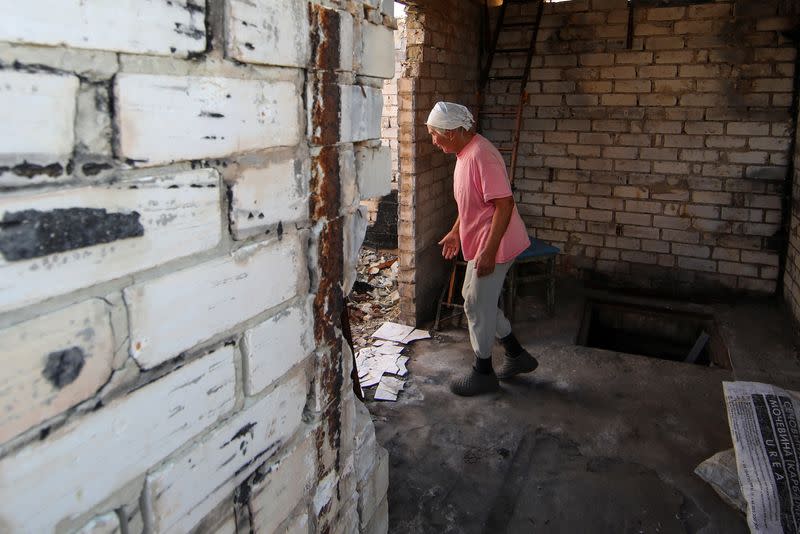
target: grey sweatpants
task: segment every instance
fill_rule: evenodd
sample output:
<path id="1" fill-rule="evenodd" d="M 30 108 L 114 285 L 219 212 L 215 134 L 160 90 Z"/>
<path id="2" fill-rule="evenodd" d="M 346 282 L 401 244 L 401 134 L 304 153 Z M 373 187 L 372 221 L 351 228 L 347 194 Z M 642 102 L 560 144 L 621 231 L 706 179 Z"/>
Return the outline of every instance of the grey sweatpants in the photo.
<path id="1" fill-rule="evenodd" d="M 462 288 L 462 294 L 464 301 L 464 308 L 468 323 L 471 344 L 477 358 L 491 358 L 491 353 L 495 337 L 502 338 L 507 336 L 512 332 L 510 323 L 498 306 L 499 298 L 505 277 L 513 262 L 496 264 L 494 272 L 484 277 L 478 277 L 475 267 L 475 260 L 467 262 L 464 282 Z"/>

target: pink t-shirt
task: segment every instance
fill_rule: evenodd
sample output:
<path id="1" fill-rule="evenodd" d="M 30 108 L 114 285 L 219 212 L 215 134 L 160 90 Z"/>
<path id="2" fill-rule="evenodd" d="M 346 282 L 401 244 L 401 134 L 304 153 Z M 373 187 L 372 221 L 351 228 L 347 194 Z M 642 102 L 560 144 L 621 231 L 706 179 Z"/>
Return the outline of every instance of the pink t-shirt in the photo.
<path id="1" fill-rule="evenodd" d="M 460 219 L 459 228 L 463 257 L 468 261 L 475 258 L 488 239 L 495 207 L 491 200 L 512 196 L 505 163 L 498 150 L 483 136 L 476 134 L 458 154 L 454 175 L 454 193 Z M 511 261 L 531 244 L 524 224 L 515 205 L 508 226 L 499 246 L 495 263 L 505 263 Z"/>

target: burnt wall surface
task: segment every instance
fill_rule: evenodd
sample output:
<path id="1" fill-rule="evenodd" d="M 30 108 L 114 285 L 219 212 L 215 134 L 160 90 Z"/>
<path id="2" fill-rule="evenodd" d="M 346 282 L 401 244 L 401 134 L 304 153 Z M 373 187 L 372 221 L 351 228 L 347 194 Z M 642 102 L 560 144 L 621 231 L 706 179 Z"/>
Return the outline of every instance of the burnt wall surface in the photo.
<path id="1" fill-rule="evenodd" d="M 9 4 L 11 23 L 0 23 L 0 190 L 0 487 L 0 532 L 262 532 L 387 533 L 388 455 L 375 441 L 374 427 L 350 380 L 352 354 L 340 336 L 343 293 L 350 290 L 365 224 L 360 201 L 390 189 L 390 159 L 380 140 L 381 86 L 393 73 L 393 7 L 390 1 L 156 0 L 115 5 L 113 25 L 96 1 L 63 0 L 56 9 L 42 10 L 40 2 Z"/>
<path id="2" fill-rule="evenodd" d="M 390 193 L 377 201 L 377 209 L 374 216 L 374 221 L 371 225 L 367 227 L 364 239 L 364 245 L 380 249 L 396 249 L 398 244 L 398 213 L 399 209 L 398 198 L 398 191 L 395 189 Z"/>
<path id="3" fill-rule="evenodd" d="M 790 219 L 788 223 L 788 241 L 784 275 L 783 279 L 784 285 L 784 298 L 798 325 L 800 325 L 800 146 L 797 142 L 797 132 L 795 132 L 794 173 L 790 206 Z"/>
<path id="4" fill-rule="evenodd" d="M 452 188 L 452 173 L 455 163 L 454 155 L 445 155 L 433 146 L 424 123 L 434 103 L 440 100 L 459 102 L 474 109 L 476 102 L 481 9 L 478 2 L 444 1 L 415 2 L 408 6 L 406 24 L 407 45 L 406 58 L 402 74 L 398 81 L 400 144 L 399 226 L 401 318 L 411 323 L 432 318 L 439 293 L 448 267 L 442 257 L 437 243 L 455 223 L 456 211 Z"/>
<path id="5" fill-rule="evenodd" d="M 531 94 L 525 106 L 516 186 L 519 208 L 532 235 L 562 247 L 561 267 L 609 283 L 668 291 L 737 290 L 773 294 L 779 275 L 779 259 L 786 243 L 781 231 L 783 194 L 786 181 L 792 123 L 790 113 L 796 48 L 781 32 L 793 28 L 791 19 L 779 15 L 777 2 L 715 2 L 672 7 L 637 7 L 634 12 L 632 48 L 627 48 L 628 3 L 621 0 L 577 0 L 546 5 L 527 91 Z M 519 87 L 507 82 L 491 81 L 486 109 L 506 110 Z M 510 120 L 489 119 L 486 136 L 500 144 L 510 141 L 513 125 Z M 504 56 L 495 63 L 495 74 L 514 74 L 525 56 Z M 534 19 L 533 6 L 510 5 L 507 16 L 518 21 Z M 524 32 L 505 33 L 500 45 L 513 46 L 525 42 Z"/>
<path id="6" fill-rule="evenodd" d="M 401 74 L 406 51 L 405 17 L 397 18 L 397 29 L 394 33 L 394 77 L 383 82 L 383 106 L 381 122 L 381 137 L 383 145 L 389 149 L 391 161 L 391 193 L 378 198 L 367 199 L 362 203 L 368 208 L 368 225 L 364 243 L 368 246 L 385 249 L 396 249 L 398 245 L 398 202 L 399 150 L 398 101 L 397 81 Z"/>

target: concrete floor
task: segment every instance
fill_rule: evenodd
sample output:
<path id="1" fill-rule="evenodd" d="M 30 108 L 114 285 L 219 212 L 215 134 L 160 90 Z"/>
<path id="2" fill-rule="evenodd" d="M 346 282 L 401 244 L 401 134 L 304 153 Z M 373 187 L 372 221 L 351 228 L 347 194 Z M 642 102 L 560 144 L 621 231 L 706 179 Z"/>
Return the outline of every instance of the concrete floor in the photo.
<path id="1" fill-rule="evenodd" d="M 713 311 L 731 354 L 734 370 L 717 369 L 574 346 L 583 306 L 584 290 L 568 283 L 559 285 L 556 316 L 547 319 L 536 298 L 527 298 L 519 304 L 514 330 L 527 349 L 541 361 L 537 372 L 504 383 L 500 394 L 464 399 L 450 394 L 447 384 L 453 376 L 466 370 L 472 359 L 466 330 L 451 328 L 412 346 L 407 385 L 397 403 L 369 402 L 379 442 L 390 451 L 389 519 L 391 533 L 459 532 L 636 533 L 684 532 L 727 533 L 747 532 L 745 517 L 729 507 L 693 471 L 697 464 L 714 453 L 732 446 L 723 402 L 722 380 L 763 380 L 800 390 L 800 370 L 789 321 L 771 301 L 738 299 L 735 303 L 707 303 L 704 309 Z"/>

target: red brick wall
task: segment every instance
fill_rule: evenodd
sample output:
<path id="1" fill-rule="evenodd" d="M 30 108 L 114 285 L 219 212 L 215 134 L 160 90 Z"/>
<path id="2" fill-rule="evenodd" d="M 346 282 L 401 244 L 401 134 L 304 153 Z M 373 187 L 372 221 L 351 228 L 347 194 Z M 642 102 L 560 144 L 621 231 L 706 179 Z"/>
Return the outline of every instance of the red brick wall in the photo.
<path id="1" fill-rule="evenodd" d="M 455 156 L 443 154 L 433 146 L 424 123 L 433 104 L 440 100 L 455 101 L 474 108 L 477 88 L 480 8 L 478 3 L 453 0 L 429 0 L 408 8 L 406 23 L 407 48 L 404 68 L 398 84 L 400 142 L 400 219 L 399 224 L 401 319 L 411 323 L 432 317 L 449 266 L 442 258 L 437 242 L 452 226 L 456 217 L 456 208 L 452 192 L 452 174 Z"/>
<path id="2" fill-rule="evenodd" d="M 795 47 L 779 33 L 791 25 L 768 0 L 748 8 L 724 2 L 667 8 L 636 8 L 633 49 L 626 50 L 627 12 L 625 0 L 578 0 L 546 6 L 528 88 L 531 97 L 525 109 L 517 192 L 520 209 L 532 234 L 559 245 L 564 252 L 562 266 L 616 283 L 671 290 L 731 289 L 769 293 L 776 291 L 779 254 L 785 244 L 775 237 L 781 226 L 781 194 L 785 183 L 790 142 L 790 109 Z M 486 103 L 498 108 L 511 102 L 508 83 L 492 82 Z M 490 120 L 486 135 L 499 143 L 511 138 L 511 120 Z M 533 18 L 534 6 L 508 6 L 515 19 Z M 507 58 L 497 73 L 510 73 L 525 57 Z M 518 31 L 505 44 L 522 43 L 523 35 Z"/>

